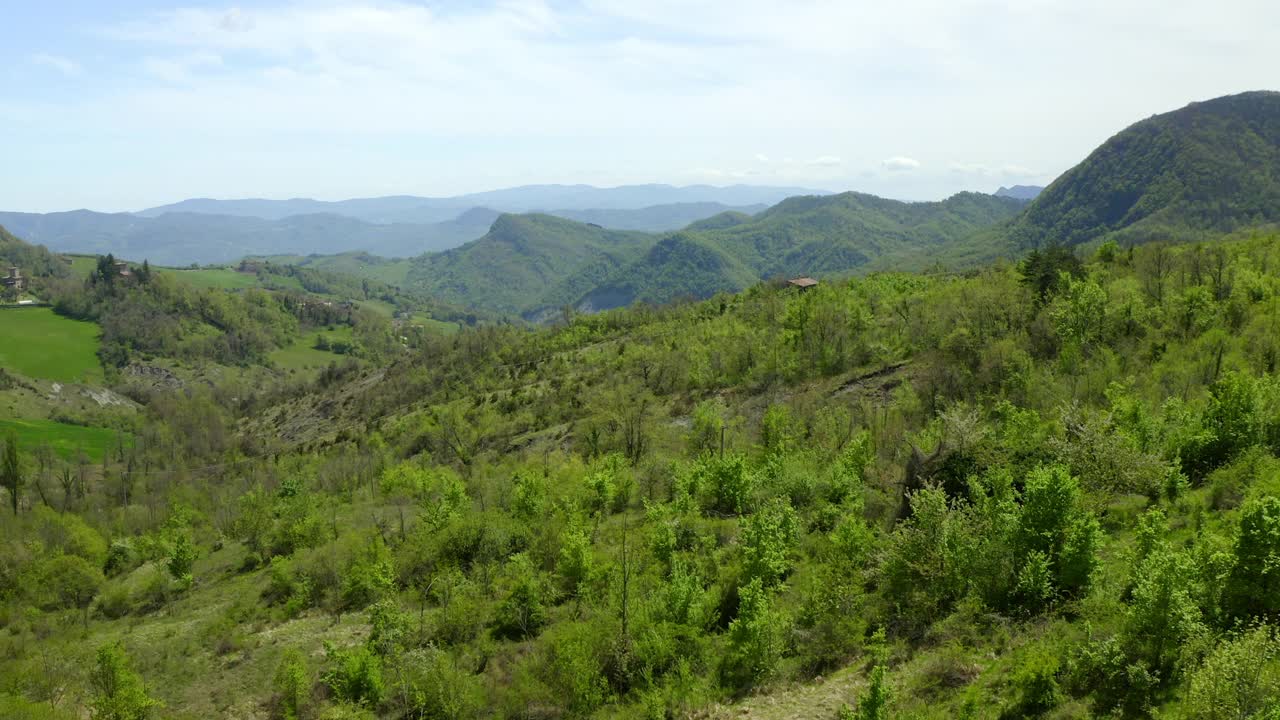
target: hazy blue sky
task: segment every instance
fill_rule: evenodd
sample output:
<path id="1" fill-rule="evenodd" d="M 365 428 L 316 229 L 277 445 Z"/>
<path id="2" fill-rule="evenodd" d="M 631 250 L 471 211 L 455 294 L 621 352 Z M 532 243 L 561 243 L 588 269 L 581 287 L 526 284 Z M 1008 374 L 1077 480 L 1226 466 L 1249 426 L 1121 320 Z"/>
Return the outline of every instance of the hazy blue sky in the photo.
<path id="1" fill-rule="evenodd" d="M 0 209 L 42 211 L 79 208 L 132 210 L 193 196 L 335 198 L 392 194 L 442 195 L 528 183 L 797 184 L 834 190 L 854 189 L 903 199 L 935 199 L 963 189 L 991 191 L 1001 184 L 1046 183 L 1120 128 L 1149 115 L 1219 95 L 1280 85 L 1274 32 L 1280 25 L 1280 4 L 1270 0 L 1023 0 L 1009 4 L 963 0 L 828 1 L 824 0 L 508 0 L 500 2 L 282 1 L 182 4 L 137 0 L 0 0 Z"/>

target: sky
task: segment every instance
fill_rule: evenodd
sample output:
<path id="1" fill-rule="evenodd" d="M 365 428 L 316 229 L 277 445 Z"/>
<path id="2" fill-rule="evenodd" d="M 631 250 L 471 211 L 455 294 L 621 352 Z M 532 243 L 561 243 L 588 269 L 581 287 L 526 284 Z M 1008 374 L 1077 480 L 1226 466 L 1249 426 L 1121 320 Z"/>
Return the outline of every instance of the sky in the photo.
<path id="1" fill-rule="evenodd" d="M 1023 0 L 1007 3 L 972 0 L 446 0 L 266 0 L 236 4 L 142 0 L 0 0 L 0 211 L 136 210 L 190 197 L 344 198 L 399 194 L 441 196 L 532 183 L 778 185 L 867 192 L 907 200 L 936 200 L 962 190 L 994 191 L 1000 185 L 1049 183 L 1113 134 L 1144 117 L 1224 94 L 1280 87 L 1273 33 L 1280 24 L 1280 4 L 1270 0 Z"/>

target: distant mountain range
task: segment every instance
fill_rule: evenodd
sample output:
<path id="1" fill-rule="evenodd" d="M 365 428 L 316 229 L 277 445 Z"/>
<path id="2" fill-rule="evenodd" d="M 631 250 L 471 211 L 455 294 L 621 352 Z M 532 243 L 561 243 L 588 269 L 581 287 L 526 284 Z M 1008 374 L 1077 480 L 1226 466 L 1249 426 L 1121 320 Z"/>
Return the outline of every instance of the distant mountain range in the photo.
<path id="1" fill-rule="evenodd" d="M 917 269 L 934 262 L 958 267 L 1022 254 L 1032 247 L 1054 244 L 1076 245 L 1112 238 L 1125 243 L 1212 236 L 1243 227 L 1280 222 L 1280 92 L 1252 92 L 1203 102 L 1143 120 L 1116 135 L 1042 191 L 1029 185 L 1001 189 L 1000 196 L 962 193 L 939 203 L 905 203 L 854 193 L 817 197 L 792 197 L 759 214 L 724 213 L 694 222 L 679 232 L 645 237 L 596 233 L 588 243 L 589 228 L 541 216 L 503 217 L 489 235 L 445 253 L 416 259 L 407 280 L 451 302 L 537 317 L 562 304 L 593 311 L 641 301 L 660 303 L 682 296 L 705 297 L 721 290 L 736 290 L 767 277 L 794 275 L 830 276 L 877 269 Z M 506 283 L 510 266 L 526 266 L 517 283 Z M 577 254 L 562 256 L 567 239 Z"/>
<path id="2" fill-rule="evenodd" d="M 679 232 L 663 235 L 616 231 L 542 214 L 503 215 L 486 236 L 452 250 L 415 259 L 406 282 L 448 302 L 535 318 L 566 305 L 597 311 L 641 300 L 659 304 L 682 296 L 704 297 L 722 290 L 737 290 L 774 275 L 842 273 L 954 242 L 979 229 L 1016 215 L 1024 205 L 1023 201 L 965 192 L 941 202 L 908 203 L 857 193 L 792 197 L 755 216 L 729 211 L 694 223 Z"/>
<path id="3" fill-rule="evenodd" d="M 136 215 L 77 212 L 46 215 L 0 214 L 0 222 L 18 235 L 60 250 L 103 251 L 164 262 L 179 258 L 223 261 L 250 254 L 307 255 L 304 262 L 317 267 L 352 268 L 364 275 L 414 286 L 450 303 L 537 319 L 568 305 L 593 311 L 643 301 L 658 303 L 743 288 L 764 278 L 801 274 L 828 277 L 880 269 L 917 269 L 931 264 L 972 265 L 1051 244 L 1079 245 L 1111 238 L 1124 243 L 1211 236 L 1244 227 L 1280 222 L 1280 92 L 1252 92 L 1205 101 L 1143 120 L 1117 134 L 1043 190 L 1029 185 L 1000 189 L 997 195 L 961 193 L 938 203 L 905 203 L 857 193 L 807 194 L 797 188 L 639 186 L 605 189 L 582 186 L 535 186 L 445 199 L 385 198 L 327 203 L 311 201 L 190 201 Z M 351 251 L 327 260 L 313 256 L 356 249 L 413 259 L 394 261 Z M 320 209 L 361 215 L 289 213 Z M 562 208 L 548 212 L 526 212 L 539 207 Z M 273 217 L 235 216 L 252 212 Z"/>
<path id="4" fill-rule="evenodd" d="M 19 236 L 61 252 L 98 253 L 148 260 L 163 265 L 230 263 L 248 255 L 327 254 L 362 251 L 385 257 L 408 257 L 445 250 L 483 236 L 502 212 L 485 207 L 468 207 L 449 219 L 426 223 L 378 223 L 333 213 L 290 215 L 273 219 L 239 215 L 173 211 L 156 214 L 100 213 L 85 210 L 43 214 L 0 212 L 0 222 Z M 551 213 L 612 228 L 658 232 L 681 228 L 693 221 L 731 210 L 759 212 L 765 205 L 734 206 L 711 202 L 691 202 L 631 209 L 564 209 Z M 198 200 L 178 206 L 200 206 Z"/>
<path id="5" fill-rule="evenodd" d="M 397 196 L 346 200 L 333 202 L 308 199 L 277 200 L 251 199 L 232 200 L 192 199 L 140 211 L 137 215 L 155 217 L 168 213 L 192 213 L 249 217 L 277 220 L 296 215 L 325 214 L 340 215 L 378 224 L 406 223 L 413 224 L 435 223 L 454 219 L 471 208 L 490 208 L 500 212 L 541 212 L 553 214 L 570 211 L 638 210 L 671 205 L 769 206 L 791 196 L 830 194 L 825 191 L 804 188 L 740 185 L 721 187 L 707 185 L 675 186 L 660 184 L 647 184 L 602 188 L 586 185 L 532 185 L 440 198 Z"/>
<path id="6" fill-rule="evenodd" d="M 1041 186 L 1025 185 L 1015 185 L 1010 187 L 1001 186 L 994 194 L 998 197 L 1006 197 L 1023 200 L 1031 200 L 1038 196 L 1045 189 Z"/>

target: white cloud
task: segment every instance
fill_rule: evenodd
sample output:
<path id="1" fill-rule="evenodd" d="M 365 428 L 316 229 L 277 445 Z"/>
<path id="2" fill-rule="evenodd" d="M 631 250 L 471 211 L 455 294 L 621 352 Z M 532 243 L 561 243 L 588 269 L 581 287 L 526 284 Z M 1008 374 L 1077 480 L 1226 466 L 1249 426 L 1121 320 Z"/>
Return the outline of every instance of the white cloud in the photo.
<path id="1" fill-rule="evenodd" d="M 82 66 L 78 63 L 68 58 L 57 55 L 45 53 L 38 53 L 33 55 L 29 58 L 32 63 L 42 66 L 51 68 L 56 70 L 65 76 L 69 77 L 73 77 L 81 75 L 83 70 Z"/>
<path id="2" fill-rule="evenodd" d="M 918 170 L 921 166 L 921 162 L 913 158 L 901 156 L 895 156 L 882 161 L 881 166 L 885 169 L 891 172 L 902 172 Z"/>
<path id="3" fill-rule="evenodd" d="M 398 183 L 404 192 L 448 192 L 530 182 L 650 182 L 711 173 L 923 199 L 1015 180 L 1039 183 L 1066 169 L 1127 124 L 1197 99 L 1275 85 L 1270 30 L 1280 24 L 1280 5 L 1268 0 L 1224 0 L 1211 4 L 1100 0 L 1030 0 L 1006 5 L 984 0 L 901 0 L 889 4 L 842 0 L 580 0 L 576 4 L 554 0 L 262 0 L 239 7 L 194 7 L 140 15 L 100 31 L 104 61 L 50 57 L 31 61 L 74 74 L 82 61 L 102 82 L 71 95 L 8 88 L 0 111 L 8 135 L 41 141 L 62 131 L 86 137 L 139 137 L 139 176 L 159 185 L 169 158 L 186 156 L 192 187 L 163 193 L 216 194 L 221 189 L 194 185 L 217 174 L 238 194 L 319 194 L 316 183 L 333 182 L 333 194 L 360 194 L 360 187 Z M 122 163 L 102 152 L 97 176 L 78 153 L 74 182 L 100 187 Z M 194 164 L 189 148 L 220 145 L 244 149 L 238 157 L 211 151 L 202 166 Z M 314 159 L 317 147 L 344 154 L 344 167 Z M 25 188 L 0 185 L 0 197 Z M 912 157 L 881 159 L 899 149 Z"/>

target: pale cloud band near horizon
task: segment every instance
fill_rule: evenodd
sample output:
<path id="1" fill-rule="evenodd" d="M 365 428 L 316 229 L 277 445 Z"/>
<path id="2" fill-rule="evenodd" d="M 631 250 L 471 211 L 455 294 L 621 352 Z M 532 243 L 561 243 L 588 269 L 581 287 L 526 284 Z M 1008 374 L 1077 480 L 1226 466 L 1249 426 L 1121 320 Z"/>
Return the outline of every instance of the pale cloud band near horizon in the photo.
<path id="1" fill-rule="evenodd" d="M 190 196 L 344 197 L 395 193 L 448 194 L 533 182 L 684 183 L 736 177 L 922 200 L 1012 182 L 1048 182 L 1111 134 L 1144 117 L 1221 94 L 1265 87 L 1270 78 L 1266 29 L 1280 24 L 1280 9 L 1262 2 L 1227 2 L 1208 7 L 1172 7 L 1152 0 L 1012 3 L 918 0 L 889 4 L 826 0 L 649 2 L 505 0 L 493 3 L 344 2 L 337 0 L 161 8 L 79 19 L 66 34 L 50 36 L 7 76 L 6 152 L 34 171 L 27 182 L 0 180 L 0 192 L 21 209 L 68 208 L 128 209 Z"/>

